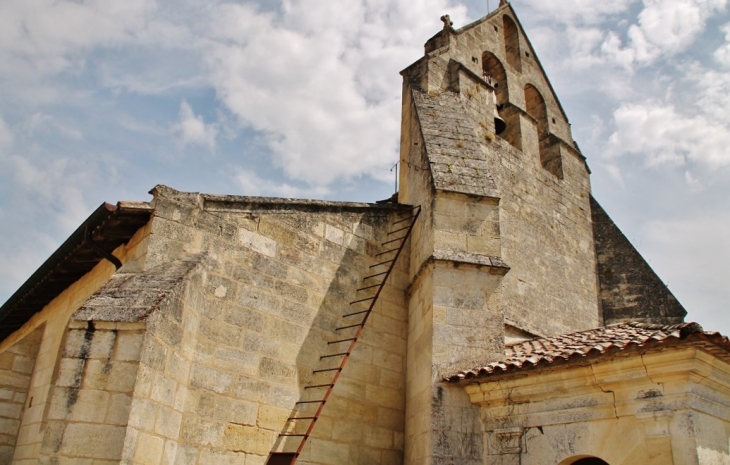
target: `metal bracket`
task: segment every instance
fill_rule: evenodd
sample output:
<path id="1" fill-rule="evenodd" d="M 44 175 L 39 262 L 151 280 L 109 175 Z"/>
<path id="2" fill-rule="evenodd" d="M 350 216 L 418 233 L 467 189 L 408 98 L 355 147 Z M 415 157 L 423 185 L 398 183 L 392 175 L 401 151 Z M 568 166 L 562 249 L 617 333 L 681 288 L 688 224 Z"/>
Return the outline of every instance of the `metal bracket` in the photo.
<path id="1" fill-rule="evenodd" d="M 121 261 L 115 256 L 109 252 L 104 250 L 94 243 L 91 237 L 91 232 L 87 227 L 85 230 L 84 242 L 98 255 L 111 263 L 115 266 L 116 270 L 119 270 L 123 265 Z"/>

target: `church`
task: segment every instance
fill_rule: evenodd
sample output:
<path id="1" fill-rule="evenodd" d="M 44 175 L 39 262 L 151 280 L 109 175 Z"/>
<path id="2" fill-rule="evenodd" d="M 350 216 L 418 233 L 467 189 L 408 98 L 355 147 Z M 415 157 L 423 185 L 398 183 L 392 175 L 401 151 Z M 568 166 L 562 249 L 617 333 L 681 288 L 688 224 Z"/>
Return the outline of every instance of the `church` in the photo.
<path id="1" fill-rule="evenodd" d="M 730 464 L 730 340 L 685 320 L 686 311 L 591 195 L 589 166 L 572 136 L 569 121 L 512 6 L 504 0 L 487 16 L 457 30 L 445 15 L 442 29 L 425 42 L 424 56 L 403 70 L 399 192 L 389 200 L 362 203 L 182 192 L 161 184 L 151 189 L 152 200 L 103 203 L 0 308 L 0 464 L 310 464 L 461 465 Z"/>

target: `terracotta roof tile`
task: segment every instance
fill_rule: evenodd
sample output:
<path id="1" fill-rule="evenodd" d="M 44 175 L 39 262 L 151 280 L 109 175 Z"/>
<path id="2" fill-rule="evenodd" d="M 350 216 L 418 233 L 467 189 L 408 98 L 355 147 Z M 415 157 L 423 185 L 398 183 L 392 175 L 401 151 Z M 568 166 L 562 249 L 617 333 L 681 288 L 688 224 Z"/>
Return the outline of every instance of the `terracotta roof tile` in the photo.
<path id="1" fill-rule="evenodd" d="M 730 342 L 727 337 L 717 332 L 706 332 L 698 323 L 686 323 L 674 325 L 659 325 L 630 322 L 547 338 L 540 338 L 512 344 L 506 347 L 504 359 L 470 370 L 462 371 L 444 379 L 452 382 L 490 376 L 567 362 L 582 358 L 609 355 L 619 352 L 632 352 L 664 347 L 678 343 L 700 343 L 705 350 L 717 356 L 730 359 Z"/>

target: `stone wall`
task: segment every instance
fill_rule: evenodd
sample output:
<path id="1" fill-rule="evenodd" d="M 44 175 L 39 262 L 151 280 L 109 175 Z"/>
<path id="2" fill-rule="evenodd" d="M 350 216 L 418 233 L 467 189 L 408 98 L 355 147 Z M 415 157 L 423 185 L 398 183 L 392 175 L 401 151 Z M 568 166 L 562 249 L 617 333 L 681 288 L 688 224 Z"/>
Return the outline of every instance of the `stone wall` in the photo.
<path id="1" fill-rule="evenodd" d="M 730 428 L 730 404 L 727 397 L 730 365 L 715 356 L 693 347 L 671 347 L 663 351 L 603 358 L 576 366 L 566 365 L 523 373 L 486 378 L 479 384 L 472 384 L 465 387 L 473 403 L 480 406 L 489 464 L 537 464 L 547 463 L 569 464 L 581 457 L 597 457 L 611 464 L 703 464 L 730 463 L 730 450 L 727 439 Z"/>
<path id="2" fill-rule="evenodd" d="M 596 200 L 591 197 L 591 207 L 597 259 L 597 267 L 600 286 L 600 300 L 605 324 L 633 321 L 658 324 L 677 324 L 683 322 L 686 312 L 667 287 L 609 217 Z"/>
<path id="3" fill-rule="evenodd" d="M 11 463 L 20 430 L 20 421 L 26 405 L 32 409 L 34 399 L 28 397 L 33 370 L 43 334 L 43 325 L 5 350 L 0 356 L 0 463 Z"/>
<path id="4" fill-rule="evenodd" d="M 21 423 L 13 459 L 13 464 L 34 464 L 38 462 L 41 444 L 46 431 L 47 413 L 50 407 L 51 392 L 60 359 L 62 342 L 72 314 L 116 272 L 114 265 L 106 261 L 102 261 L 91 271 L 60 294 L 41 311 L 30 319 L 24 326 L 0 343 L 0 354 L 11 351 L 14 344 L 41 328 L 43 335 L 40 341 L 32 376 L 27 396 L 33 399 L 32 406 L 27 403 L 22 415 Z M 126 245 L 119 247 L 112 253 L 128 266 L 135 267 L 140 266 L 139 262 L 144 260 L 149 229 L 145 227 L 139 230 Z"/>
<path id="5" fill-rule="evenodd" d="M 185 304 L 184 314 L 198 313 L 190 358 L 189 379 L 176 456 L 179 463 L 225 463 L 246 457 L 247 463 L 263 463 L 273 447 L 292 451 L 297 441 L 276 440 L 295 409 L 295 402 L 317 394 L 303 386 L 327 381 L 315 379 L 311 369 L 323 367 L 318 357 L 329 352 L 327 342 L 344 336 L 333 331 L 354 299 L 362 277 L 368 274 L 386 238 L 386 226 L 395 212 L 394 207 L 184 194 L 158 185 L 147 266 L 158 266 L 205 250 L 208 257 L 194 304 Z M 401 463 L 404 444 L 406 321 L 404 294 L 409 259 L 405 258 L 384 289 L 360 341 L 335 388 L 304 451 L 299 463 Z"/>
<path id="6" fill-rule="evenodd" d="M 136 382 L 144 324 L 80 321 L 71 321 L 64 342 L 62 356 L 55 381 L 38 463 L 45 464 L 81 462 L 100 464 L 119 463 L 124 442 L 133 390 Z"/>

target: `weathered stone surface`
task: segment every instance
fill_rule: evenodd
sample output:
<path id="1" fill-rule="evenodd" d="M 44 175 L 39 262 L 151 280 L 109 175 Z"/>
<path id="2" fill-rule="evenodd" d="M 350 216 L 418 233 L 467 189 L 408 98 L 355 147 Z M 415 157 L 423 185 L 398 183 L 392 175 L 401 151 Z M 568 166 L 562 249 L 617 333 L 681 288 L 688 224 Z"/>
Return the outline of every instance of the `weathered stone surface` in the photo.
<path id="1" fill-rule="evenodd" d="M 153 312 L 159 308 L 177 289 L 189 273 L 200 264 L 205 255 L 198 255 L 191 257 L 174 261 L 142 273 L 126 274 L 118 274 L 111 278 L 107 284 L 93 295 L 73 316 L 74 320 L 85 321 L 99 320 L 103 321 L 136 322 L 143 321 Z"/>
<path id="2" fill-rule="evenodd" d="M 591 197 L 591 209 L 596 252 L 601 305 L 605 324 L 633 321 L 660 324 L 675 324 L 683 322 L 687 312 L 677 300 L 664 283 L 656 274 L 593 197 Z"/>

